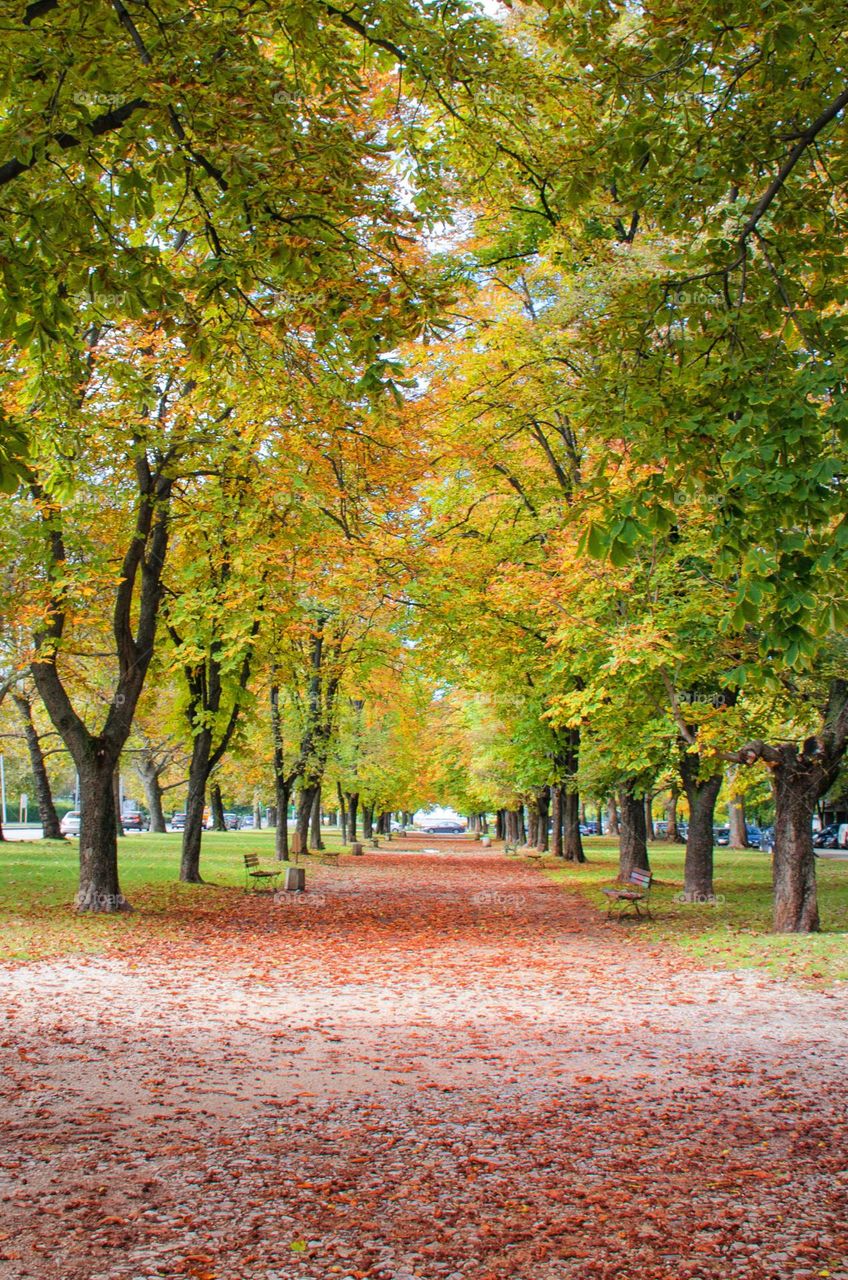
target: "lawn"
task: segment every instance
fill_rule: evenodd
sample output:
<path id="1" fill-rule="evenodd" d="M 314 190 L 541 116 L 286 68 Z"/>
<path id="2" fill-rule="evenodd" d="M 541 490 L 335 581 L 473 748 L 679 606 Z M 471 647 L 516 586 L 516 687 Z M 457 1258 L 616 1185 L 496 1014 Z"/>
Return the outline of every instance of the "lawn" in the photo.
<path id="1" fill-rule="evenodd" d="M 221 895 L 207 886 L 184 885 L 177 882 L 182 833 L 132 835 L 119 840 L 121 890 L 136 910 L 131 913 L 77 917 L 72 909 L 78 878 L 78 841 L 5 842 L 0 848 L 0 959 L 26 959 L 128 948 L 141 936 L 177 934 L 186 913 L 222 908 L 244 887 L 243 854 L 254 851 L 270 863 L 274 856 L 274 831 L 204 832 L 200 872 L 210 885 L 227 887 L 234 892 Z"/>
<path id="2" fill-rule="evenodd" d="M 816 935 L 771 935 L 771 859 L 759 850 L 738 851 L 719 847 L 715 852 L 715 903 L 689 904 L 677 900 L 683 885 L 684 846 L 651 843 L 650 860 L 655 879 L 652 894 L 653 922 L 623 921 L 616 925 L 628 939 L 669 942 L 715 966 L 726 968 L 757 967 L 773 974 L 819 985 L 848 980 L 848 863 L 817 859 L 821 932 Z M 556 882 L 577 890 L 603 910 L 600 886 L 616 878 L 618 863 L 617 843 L 597 836 L 584 840 L 588 861 L 581 866 L 549 867 L 547 872 Z"/>

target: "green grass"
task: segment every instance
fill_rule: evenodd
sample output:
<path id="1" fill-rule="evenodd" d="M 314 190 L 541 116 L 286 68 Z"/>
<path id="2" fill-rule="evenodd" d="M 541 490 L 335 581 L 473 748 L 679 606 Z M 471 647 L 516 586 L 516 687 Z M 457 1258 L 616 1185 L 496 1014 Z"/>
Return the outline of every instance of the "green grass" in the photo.
<path id="1" fill-rule="evenodd" d="M 684 846 L 651 843 L 650 860 L 655 878 L 651 896 L 654 922 L 623 921 L 619 927 L 626 936 L 638 942 L 668 942 L 716 967 L 727 968 L 754 967 L 782 977 L 819 985 L 848 980 L 848 863 L 817 859 L 821 933 L 814 935 L 772 935 L 771 859 L 758 850 L 735 851 L 724 848 L 715 850 L 715 903 L 689 904 L 676 901 L 683 884 Z M 584 840 L 588 862 L 579 866 L 548 868 L 552 880 L 584 895 L 601 911 L 605 902 L 599 889 L 617 876 L 618 858 L 616 842 L 597 837 Z"/>
<path id="2" fill-rule="evenodd" d="M 0 847 L 0 959 L 29 959 L 131 948 L 144 938 L 176 936 L 188 912 L 224 908 L 231 895 L 216 894 L 207 887 L 178 884 L 181 833 L 155 834 L 143 833 L 119 840 L 120 889 L 135 909 L 131 914 L 77 916 L 72 908 L 78 885 L 78 841 L 5 842 Z M 200 873 L 209 884 L 241 890 L 244 886 L 243 853 L 256 852 L 269 863 L 274 857 L 274 831 L 204 832 Z"/>

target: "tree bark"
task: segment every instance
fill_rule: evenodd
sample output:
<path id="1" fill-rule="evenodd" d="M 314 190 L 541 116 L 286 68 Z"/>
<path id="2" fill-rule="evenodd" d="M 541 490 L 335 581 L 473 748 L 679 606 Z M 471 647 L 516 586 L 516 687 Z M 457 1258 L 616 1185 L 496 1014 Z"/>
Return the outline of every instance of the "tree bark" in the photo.
<path id="1" fill-rule="evenodd" d="M 159 781 L 160 773 L 151 749 L 143 746 L 138 752 L 135 767 L 144 787 L 146 804 L 150 815 L 150 832 L 165 833 L 166 827 L 161 786 Z"/>
<path id="2" fill-rule="evenodd" d="M 547 852 L 549 845 L 549 815 L 551 790 L 549 785 L 539 789 L 535 796 L 537 829 L 535 845 L 540 852 Z"/>
<path id="3" fill-rule="evenodd" d="M 301 783 L 298 799 L 296 822 L 296 831 L 299 838 L 301 851 L 309 848 L 309 839 L 312 816 L 315 799 L 320 792 L 320 783 Z"/>
<path id="4" fill-rule="evenodd" d="M 125 832 L 123 827 L 122 814 L 121 786 L 120 769 L 120 760 L 113 773 L 113 800 L 115 811 L 116 832 L 118 836 L 124 836 Z"/>
<path id="5" fill-rule="evenodd" d="M 321 787 L 319 784 L 314 799 L 310 819 L 310 846 L 319 851 L 324 850 L 324 846 L 321 833 Z"/>
<path id="6" fill-rule="evenodd" d="M 620 825 L 617 805 L 615 797 L 611 797 L 608 804 L 608 813 L 607 834 L 611 836 L 620 836 Z"/>
<path id="7" fill-rule="evenodd" d="M 290 784 L 288 778 L 281 772 L 276 774 L 275 780 L 276 814 L 275 843 L 275 853 L 278 860 L 284 861 L 288 860 L 288 811 L 290 799 Z"/>
<path id="8" fill-rule="evenodd" d="M 550 847 L 553 856 L 559 858 L 563 857 L 563 789 L 561 784 L 555 782 L 551 787 L 551 815 L 552 823 Z"/>
<path id="9" fill-rule="evenodd" d="M 226 827 L 220 783 L 214 782 L 210 786 L 210 809 L 213 829 L 216 831 L 225 831 Z"/>
<path id="10" fill-rule="evenodd" d="M 563 824 L 564 828 L 563 845 L 563 855 L 566 861 L 581 863 L 586 861 L 580 830 L 580 822 L 579 793 L 575 790 L 566 790 L 563 799 Z"/>
<path id="11" fill-rule="evenodd" d="M 776 932 L 818 932 L 820 925 L 817 897 L 816 870 L 812 833 L 812 819 L 818 798 L 828 787 L 821 790 L 820 769 L 808 767 L 802 756 L 785 753 L 785 760 L 774 769 L 773 776 L 776 816 L 772 875 L 774 898 L 773 926 Z"/>
<path id="12" fill-rule="evenodd" d="M 199 869 L 207 782 L 211 768 L 210 759 L 211 755 L 212 733 L 209 728 L 203 728 L 194 736 L 190 764 L 179 880 L 186 883 L 204 884 Z"/>
<path id="13" fill-rule="evenodd" d="M 728 777 L 728 783 L 730 794 L 730 798 L 728 806 L 729 826 L 729 847 L 736 849 L 745 849 L 749 847 L 747 832 L 745 805 L 743 796 L 734 792 L 735 770 L 730 770 Z"/>
<path id="14" fill-rule="evenodd" d="M 350 844 L 356 842 L 357 838 L 357 833 L 359 802 L 359 792 L 347 793 L 348 815 L 348 835 Z"/>
<path id="15" fill-rule="evenodd" d="M 714 775 L 701 780 L 699 776 L 700 757 L 697 753 L 683 750 L 680 759 L 680 772 L 690 809 L 684 868 L 684 901 L 695 902 L 712 899 L 714 894 L 713 879 L 713 835 L 715 803 L 722 783 L 722 775 Z"/>
<path id="16" fill-rule="evenodd" d="M 645 814 L 644 797 L 638 793 L 636 783 L 630 779 L 619 791 L 620 832 L 619 877 L 622 881 L 628 880 L 632 871 L 636 869 L 649 871 L 650 867 L 646 839 Z"/>
<path id="17" fill-rule="evenodd" d="M 81 819 L 80 842 L 80 879 L 76 902 L 77 911 L 108 913 L 125 910 L 129 907 L 120 890 L 117 857 L 117 829 L 114 796 L 114 781 L 115 763 L 108 754 L 95 749 L 82 763 L 79 773 Z"/>
<path id="18" fill-rule="evenodd" d="M 373 803 L 363 803 L 362 810 L 363 839 L 373 839 L 373 821 L 374 807 Z"/>
<path id="19" fill-rule="evenodd" d="M 653 841 L 655 838 L 655 831 L 653 822 L 652 805 L 652 796 L 648 794 L 644 797 L 645 815 L 646 839 Z"/>
<path id="20" fill-rule="evenodd" d="M 340 782 L 337 782 L 337 792 L 339 804 L 339 817 L 341 840 L 342 845 L 347 845 L 347 823 L 348 819 L 346 799 Z"/>
<path id="21" fill-rule="evenodd" d="M 679 836 L 677 821 L 677 812 L 679 796 L 679 790 L 676 785 L 672 785 L 669 792 L 669 797 L 666 806 L 666 831 L 665 838 L 666 842 L 673 843 L 678 842 Z"/>
<path id="22" fill-rule="evenodd" d="M 12 698 L 22 720 L 34 782 L 40 820 L 44 838 L 54 840 L 64 840 L 59 819 L 55 809 L 49 778 L 38 732 L 33 717 L 31 701 L 25 694 L 14 692 Z"/>

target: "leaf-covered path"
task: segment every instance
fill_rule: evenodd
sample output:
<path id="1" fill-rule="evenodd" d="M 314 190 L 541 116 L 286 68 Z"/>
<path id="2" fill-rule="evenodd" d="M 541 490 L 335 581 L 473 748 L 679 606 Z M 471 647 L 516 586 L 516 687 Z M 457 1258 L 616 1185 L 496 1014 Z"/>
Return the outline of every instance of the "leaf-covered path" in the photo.
<path id="1" fill-rule="evenodd" d="M 239 1280 L 348 1277 L 496 1280 L 736 1280 L 848 1277 L 845 1065 L 848 1034 L 845 997 L 800 991 L 753 974 L 711 972 L 640 941 L 638 925 L 606 925 L 599 913 L 548 883 L 538 870 L 469 845 L 403 851 L 393 848 L 312 871 L 304 900 L 209 889 L 210 905 L 192 910 L 179 944 L 149 941 L 136 954 L 9 967 L 0 973 L 4 1008 L 0 1280 L 118 1280 L 186 1276 Z"/>

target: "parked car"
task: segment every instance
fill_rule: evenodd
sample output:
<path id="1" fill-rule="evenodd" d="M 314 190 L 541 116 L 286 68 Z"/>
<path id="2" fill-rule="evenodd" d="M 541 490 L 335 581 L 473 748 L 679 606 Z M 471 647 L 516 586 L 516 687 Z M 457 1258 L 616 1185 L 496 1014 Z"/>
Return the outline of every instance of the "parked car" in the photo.
<path id="1" fill-rule="evenodd" d="M 460 834 L 465 831 L 465 827 L 458 822 L 449 820 L 443 820 L 429 824 L 422 824 L 421 829 L 424 834 Z"/>
<path id="2" fill-rule="evenodd" d="M 125 832 L 142 832 L 148 829 L 148 822 L 140 812 L 129 812 L 122 815 L 122 825 Z"/>
<path id="3" fill-rule="evenodd" d="M 774 827 L 766 827 L 761 831 L 759 848 L 764 852 L 771 854 L 774 848 Z"/>
<path id="4" fill-rule="evenodd" d="M 759 845 L 761 835 L 761 831 L 759 827 L 749 823 L 746 827 L 747 837 L 748 843 L 750 847 L 758 847 Z"/>
<path id="5" fill-rule="evenodd" d="M 172 831 L 180 831 L 185 829 L 186 821 L 186 817 L 185 813 L 174 813 L 169 824 L 169 829 Z"/>
<path id="6" fill-rule="evenodd" d="M 240 817 L 237 813 L 225 812 L 223 816 L 224 818 L 224 825 L 226 830 L 238 830 L 240 826 Z"/>
<path id="7" fill-rule="evenodd" d="M 60 822 L 60 830 L 63 835 L 79 835 L 81 828 L 81 811 L 70 811 L 64 815 Z"/>
<path id="8" fill-rule="evenodd" d="M 240 819 L 240 823 L 239 824 L 241 829 L 253 829 L 255 825 L 253 815 L 246 815 Z"/>
<path id="9" fill-rule="evenodd" d="M 585 823 L 581 823 L 579 827 L 581 835 L 595 835 L 599 834 L 598 822 L 590 821 Z"/>
<path id="10" fill-rule="evenodd" d="M 817 848 L 834 848 L 838 847 L 838 832 L 839 828 L 836 824 L 832 824 L 813 834 L 813 845 Z"/>
<path id="11" fill-rule="evenodd" d="M 730 840 L 730 831 L 729 827 L 714 828 L 714 841 L 717 846 L 729 846 Z"/>

